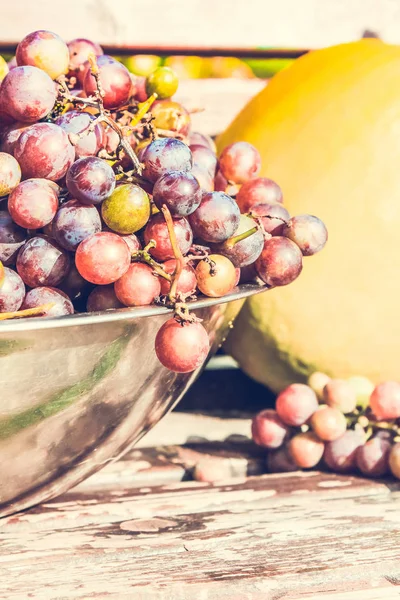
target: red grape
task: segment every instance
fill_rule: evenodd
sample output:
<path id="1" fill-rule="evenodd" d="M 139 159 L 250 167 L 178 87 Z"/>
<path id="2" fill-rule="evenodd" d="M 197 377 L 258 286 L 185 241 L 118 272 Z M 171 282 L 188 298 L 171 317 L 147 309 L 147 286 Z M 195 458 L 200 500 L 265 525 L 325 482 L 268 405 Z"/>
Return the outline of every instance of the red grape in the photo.
<path id="1" fill-rule="evenodd" d="M 182 373 L 191 372 L 202 366 L 207 357 L 209 350 L 209 339 L 206 330 L 198 321 L 178 323 L 173 317 L 164 323 L 157 334 L 155 342 L 155 349 L 157 357 L 163 366 L 172 371 Z"/>
<path id="2" fill-rule="evenodd" d="M 98 212 L 94 205 L 89 205 L 81 204 L 75 200 L 70 200 L 61 206 L 54 218 L 52 230 L 53 236 L 60 245 L 67 250 L 75 251 L 81 242 L 90 236 L 101 231 L 101 220 Z"/>
<path id="3" fill-rule="evenodd" d="M 145 244 L 149 244 L 150 240 L 155 240 L 156 246 L 150 249 L 150 252 L 155 259 L 163 261 L 174 258 L 174 254 L 171 243 L 166 222 L 162 214 L 159 213 L 151 217 L 144 231 L 144 238 Z M 188 221 L 183 217 L 173 217 L 174 229 L 181 252 L 185 255 L 189 250 L 193 241 L 193 235 Z"/>
<path id="4" fill-rule="evenodd" d="M 214 152 L 208 148 L 202 145 L 191 145 L 189 147 L 192 153 L 193 163 L 194 165 L 198 165 L 202 167 L 214 178 L 216 174 L 217 165 L 218 161 L 216 156 Z"/>
<path id="5" fill-rule="evenodd" d="M 18 122 L 6 127 L 1 136 L 1 151 L 9 154 L 13 155 L 14 151 L 14 147 L 16 142 L 25 128 L 29 127 L 29 124 Z"/>
<path id="6" fill-rule="evenodd" d="M 400 383 L 393 381 L 386 381 L 376 386 L 371 395 L 370 400 L 370 406 L 376 418 L 380 420 L 391 419 L 396 419 L 400 417 Z"/>
<path id="7" fill-rule="evenodd" d="M 109 228 L 114 231 L 119 233 L 126 234 L 134 233 L 144 227 L 148 221 L 151 213 L 150 200 L 146 192 L 139 186 L 131 183 L 127 183 L 116 187 L 112 193 L 104 200 L 101 209 L 102 218 Z"/>
<path id="8" fill-rule="evenodd" d="M 263 251 L 255 263 L 255 266 L 257 274 L 263 282 L 270 286 L 280 286 L 287 285 L 294 281 L 300 275 L 302 268 L 302 255 L 300 250 L 296 244 L 287 238 L 281 237 L 273 237 L 265 242 Z"/>
<path id="9" fill-rule="evenodd" d="M 145 264 L 134 262 L 129 267 L 122 277 L 115 282 L 114 287 L 115 293 L 120 302 L 127 306 L 139 306 L 148 305 L 152 303 L 156 297 L 160 296 L 161 288 L 159 278 L 154 273 L 151 267 Z"/>
<path id="10" fill-rule="evenodd" d="M 214 180 L 208 171 L 199 165 L 194 164 L 192 168 L 191 173 L 197 180 L 202 190 L 206 192 L 210 192 L 214 191 Z"/>
<path id="11" fill-rule="evenodd" d="M 26 285 L 33 288 L 42 286 L 49 287 L 57 286 L 64 278 L 67 275 L 70 265 L 68 254 L 52 240 L 43 236 L 29 239 L 19 252 L 16 265 L 19 274 Z"/>
<path id="12" fill-rule="evenodd" d="M 76 266 L 82 277 L 88 281 L 97 285 L 103 285 L 112 283 L 119 279 L 129 268 L 131 258 L 128 246 L 121 237 L 115 234 L 106 232 L 99 232 L 87 238 L 78 246 L 75 257 Z"/>
<path id="13" fill-rule="evenodd" d="M 19 184 L 10 194 L 8 200 L 8 209 L 14 221 L 20 226 L 27 229 L 38 229 L 48 224 L 53 220 L 58 208 L 58 195 L 50 185 L 46 179 L 27 179 Z"/>
<path id="14" fill-rule="evenodd" d="M 195 271 L 190 265 L 186 264 L 180 274 L 177 286 L 177 291 L 183 295 L 193 295 L 197 286 L 197 281 Z M 167 274 L 173 275 L 176 268 L 176 259 L 170 259 L 163 263 L 163 267 Z M 160 276 L 161 294 L 166 296 L 170 291 L 171 283 L 166 279 Z"/>
<path id="15" fill-rule="evenodd" d="M 267 453 L 267 471 L 271 473 L 292 472 L 299 470 L 297 466 L 294 462 L 288 451 L 287 447 L 282 447 L 278 449 Z"/>
<path id="16" fill-rule="evenodd" d="M 96 287 L 89 295 L 87 302 L 87 312 L 95 312 L 107 310 L 114 309 L 122 308 L 124 306 L 118 299 L 115 293 L 114 284 L 104 285 Z"/>
<path id="17" fill-rule="evenodd" d="M 83 85 L 83 77 L 82 77 L 84 70 L 83 65 L 88 59 L 90 54 L 93 54 L 98 57 L 103 54 L 102 48 L 96 43 L 84 38 L 78 38 L 71 41 L 67 44 L 69 52 L 69 70 L 68 75 L 71 77 L 75 77 L 80 84 Z"/>
<path id="18" fill-rule="evenodd" d="M 0 313 L 18 311 L 25 297 L 25 286 L 20 276 L 14 271 L 6 267 L 4 270 L 4 278 L 0 286 Z"/>
<path id="19" fill-rule="evenodd" d="M 336 379 L 331 379 L 325 386 L 323 390 L 323 398 L 325 403 L 329 406 L 337 408 L 345 414 L 353 412 L 356 407 L 357 400 L 355 392 L 352 386 L 346 380 Z"/>
<path id="20" fill-rule="evenodd" d="M 283 205 L 275 203 L 266 203 L 262 204 L 256 204 L 251 207 L 251 214 L 259 218 L 260 221 L 265 232 L 269 233 L 274 236 L 278 236 L 283 235 L 285 224 L 290 218 L 289 213 Z"/>
<path id="21" fill-rule="evenodd" d="M 400 442 L 396 442 L 391 449 L 389 456 L 389 466 L 392 474 L 398 479 L 400 479 Z"/>
<path id="22" fill-rule="evenodd" d="M 216 151 L 216 146 L 214 142 L 210 136 L 203 134 L 199 132 L 192 131 L 189 135 L 188 139 L 189 145 L 200 145 L 210 149 L 215 155 Z"/>
<path id="23" fill-rule="evenodd" d="M 52 123 L 43 123 L 33 124 L 22 132 L 14 146 L 14 155 L 20 165 L 22 172 L 23 178 L 44 178 L 56 181 L 64 177 L 68 169 L 73 162 L 75 156 L 75 152 L 73 147 L 70 143 L 66 132 L 60 127 Z"/>
<path id="24" fill-rule="evenodd" d="M 282 445 L 289 435 L 289 428 L 280 418 L 275 410 L 269 409 L 265 409 L 257 414 L 253 419 L 251 429 L 253 439 L 256 444 L 263 447 L 276 449 Z"/>
<path id="25" fill-rule="evenodd" d="M 48 114 L 52 109 L 55 103 L 57 95 L 56 85 L 48 75 L 42 70 L 32 66 L 17 67 L 8 73 L 1 84 L 0 94 L 2 105 L 6 107 L 6 112 L 17 121 L 28 123 L 34 123 Z"/>
<path id="26" fill-rule="evenodd" d="M 154 118 L 153 125 L 158 129 L 169 131 L 185 136 L 187 135 L 190 129 L 191 121 L 190 115 L 186 109 L 179 103 L 168 100 L 161 100 L 154 103 L 151 108 L 151 113 Z"/>
<path id="27" fill-rule="evenodd" d="M 241 187 L 236 197 L 237 202 L 242 212 L 248 212 L 255 204 L 267 204 L 278 203 L 282 204 L 283 200 L 282 190 L 275 182 L 267 178 L 254 178 L 244 183 Z"/>
<path id="28" fill-rule="evenodd" d="M 251 218 L 245 215 L 241 215 L 239 226 L 235 233 L 235 236 L 214 247 L 215 251 L 229 258 L 236 267 L 243 267 L 253 263 L 260 255 L 263 249 L 265 239 L 262 230 L 258 226 L 257 231 L 239 241 L 236 241 L 237 236 L 244 234 L 257 226 L 256 222 Z"/>
<path id="29" fill-rule="evenodd" d="M 179 81 L 175 72 L 170 67 L 163 66 L 155 69 L 146 79 L 146 92 L 149 97 L 155 92 L 160 99 L 169 98 L 174 95 L 178 88 Z"/>
<path id="30" fill-rule="evenodd" d="M 280 393 L 276 400 L 276 410 L 280 418 L 287 424 L 293 426 L 299 426 L 305 423 L 318 408 L 318 401 L 315 392 L 307 385 L 295 383 L 289 386 Z"/>
<path id="31" fill-rule="evenodd" d="M 322 406 L 315 411 L 311 417 L 310 422 L 312 429 L 319 438 L 324 441 L 332 441 L 339 438 L 345 433 L 347 426 L 345 415 L 337 408 L 328 406 Z"/>
<path id="32" fill-rule="evenodd" d="M 389 440 L 382 439 L 375 437 L 370 439 L 363 445 L 358 447 L 356 453 L 356 465 L 363 474 L 369 477 L 380 477 L 386 474 L 389 470 L 389 456 L 392 446 Z"/>
<path id="33" fill-rule="evenodd" d="M 108 163 L 100 158 L 90 156 L 76 160 L 68 171 L 66 179 L 67 188 L 73 197 L 84 204 L 99 204 L 112 194 L 116 183 L 114 171 Z"/>
<path id="34" fill-rule="evenodd" d="M 321 402 L 323 399 L 323 390 L 325 386 L 331 379 L 329 376 L 324 373 L 316 371 L 309 376 L 307 383 L 314 391 Z"/>
<path id="35" fill-rule="evenodd" d="M 310 215 L 299 215 L 291 218 L 286 226 L 284 226 L 282 235 L 286 236 L 298 245 L 304 256 L 311 256 L 323 249 L 328 239 L 328 233 L 325 224 L 317 217 Z"/>
<path id="36" fill-rule="evenodd" d="M 211 254 L 205 259 L 200 261 L 195 269 L 197 281 L 197 286 L 204 295 L 211 297 L 221 297 L 227 294 L 235 287 L 237 276 L 235 267 L 229 259 L 224 256 L 216 254 Z"/>
<path id="37" fill-rule="evenodd" d="M 242 184 L 258 175 L 261 167 L 261 158 L 257 148 L 246 142 L 236 142 L 224 148 L 219 159 L 219 168 L 224 177 L 228 180 L 238 184 Z"/>
<path id="38" fill-rule="evenodd" d="M 102 55 L 97 58 L 97 64 L 99 71 L 99 80 L 104 93 L 103 98 L 104 107 L 109 110 L 117 109 L 127 103 L 130 97 L 132 88 L 132 82 L 130 74 L 125 66 L 111 57 L 106 55 Z M 97 88 L 95 79 L 89 69 L 83 83 L 84 91 L 88 97 L 95 93 Z"/>
<path id="39" fill-rule="evenodd" d="M 21 310 L 35 308 L 47 304 L 54 303 L 54 306 L 46 311 L 43 316 L 49 316 L 53 317 L 73 314 L 74 312 L 73 304 L 65 293 L 58 289 L 50 287 L 38 287 L 31 290 L 26 294 L 25 299 L 21 307 Z"/>
<path id="40" fill-rule="evenodd" d="M 190 172 L 172 171 L 161 176 L 156 182 L 153 189 L 153 201 L 160 210 L 165 203 L 172 215 L 187 216 L 195 211 L 201 202 L 202 196 L 202 192 L 198 181 Z"/>
<path id="41" fill-rule="evenodd" d="M 327 466 L 334 471 L 340 473 L 348 473 L 354 470 L 356 466 L 357 449 L 364 444 L 365 439 L 365 435 L 359 431 L 351 430 L 347 430 L 341 437 L 325 445 L 324 460 Z"/>
<path id="42" fill-rule="evenodd" d="M 311 468 L 316 466 L 322 458 L 325 445 L 314 433 L 309 431 L 310 432 L 300 433 L 294 436 L 288 443 L 288 450 L 292 459 L 299 468 Z"/>
<path id="43" fill-rule="evenodd" d="M 195 236 L 200 238 L 207 242 L 216 243 L 220 243 L 233 236 L 239 227 L 240 219 L 240 211 L 236 203 L 231 197 L 224 193 L 220 192 L 209 192 L 203 196 L 200 206 L 188 217 Z"/>
<path id="44" fill-rule="evenodd" d="M 190 149 L 184 143 L 177 139 L 173 138 L 161 138 L 153 141 L 147 146 L 141 160 L 144 165 L 144 177 L 153 182 L 163 175 L 172 171 L 190 171 L 192 167 L 192 157 Z"/>
<path id="45" fill-rule="evenodd" d="M 68 72 L 69 58 L 69 52 L 66 43 L 56 34 L 49 31 L 41 30 L 28 34 L 18 45 L 16 51 L 16 56 L 17 64 L 23 66 L 29 65 L 37 67 L 43 70 L 53 79 Z"/>
<path id="46" fill-rule="evenodd" d="M 100 124 L 96 124 L 92 132 L 87 133 L 88 128 L 95 119 L 93 115 L 75 110 L 71 110 L 61 116 L 54 122 L 59 126 L 67 133 L 70 141 L 75 149 L 75 156 L 78 158 L 96 155 L 104 143 L 104 129 Z M 83 133 L 83 137 L 77 137 Z"/>
<path id="47" fill-rule="evenodd" d="M 0 197 L 5 196 L 9 194 L 17 187 L 21 179 L 21 171 L 20 166 L 14 157 L 9 154 L 4 152 L 0 152 Z"/>
<path id="48" fill-rule="evenodd" d="M 5 210 L 0 210 L 0 261 L 5 265 L 13 264 L 16 258 L 19 248 L 25 243 L 27 235 L 26 231 L 17 225 L 13 220 L 10 214 Z"/>

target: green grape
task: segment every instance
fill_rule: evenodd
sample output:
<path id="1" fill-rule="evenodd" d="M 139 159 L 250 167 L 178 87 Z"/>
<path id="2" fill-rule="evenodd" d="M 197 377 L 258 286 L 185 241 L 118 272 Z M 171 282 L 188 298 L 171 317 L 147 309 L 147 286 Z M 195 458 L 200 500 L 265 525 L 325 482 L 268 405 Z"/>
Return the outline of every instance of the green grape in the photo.
<path id="1" fill-rule="evenodd" d="M 124 184 L 116 187 L 112 194 L 103 202 L 101 211 L 103 220 L 112 231 L 123 234 L 131 234 L 136 232 L 146 225 L 150 216 L 150 201 L 149 197 L 145 191 L 137 185 L 133 184 Z"/>
<path id="2" fill-rule="evenodd" d="M 158 99 L 164 99 L 169 98 L 175 94 L 178 88 L 179 81 L 177 76 L 171 68 L 167 67 L 159 67 L 146 78 L 146 94 L 149 96 L 156 92 Z"/>

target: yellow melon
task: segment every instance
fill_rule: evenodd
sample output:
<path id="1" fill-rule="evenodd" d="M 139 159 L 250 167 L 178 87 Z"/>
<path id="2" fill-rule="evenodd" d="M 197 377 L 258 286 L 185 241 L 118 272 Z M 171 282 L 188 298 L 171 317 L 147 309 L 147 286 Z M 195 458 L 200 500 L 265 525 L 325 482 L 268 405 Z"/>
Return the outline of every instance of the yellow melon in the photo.
<path id="1" fill-rule="evenodd" d="M 293 381 L 302 381 L 311 371 L 318 370 L 336 376 L 366 375 L 375 381 L 400 377 L 400 48 L 375 40 L 363 40 L 309 53 L 277 75 L 261 93 L 252 100 L 218 140 L 219 149 L 234 141 L 247 140 L 260 150 L 263 163 L 261 174 L 277 181 L 282 187 L 286 206 L 291 214 L 312 213 L 323 219 L 329 229 L 329 241 L 321 254 L 304 259 L 304 271 L 293 284 L 264 293 L 247 302 L 229 339 L 228 348 L 247 373 L 277 391 Z"/>

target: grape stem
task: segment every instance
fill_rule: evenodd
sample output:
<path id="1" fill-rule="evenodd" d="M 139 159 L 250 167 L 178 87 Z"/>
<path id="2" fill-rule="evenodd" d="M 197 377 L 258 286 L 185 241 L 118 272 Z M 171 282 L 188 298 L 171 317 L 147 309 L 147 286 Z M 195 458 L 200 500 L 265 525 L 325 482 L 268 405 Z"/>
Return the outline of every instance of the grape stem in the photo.
<path id="1" fill-rule="evenodd" d="M 275 216 L 267 214 L 260 215 L 256 215 L 250 211 L 245 215 L 254 219 L 258 222 L 258 220 L 262 218 L 275 219 L 289 226 L 289 223 L 285 219 Z"/>
<path id="2" fill-rule="evenodd" d="M 260 229 L 258 228 L 260 227 L 256 226 L 236 236 L 232 237 L 225 242 L 226 246 L 232 247 L 234 246 L 241 241 L 245 240 L 246 239 L 255 233 Z"/>
<path id="3" fill-rule="evenodd" d="M 168 207 L 164 204 L 161 209 L 162 212 L 167 225 L 169 235 L 172 248 L 176 261 L 176 268 L 172 278 L 171 289 L 170 287 L 169 298 L 171 302 L 175 303 L 177 299 L 177 287 L 179 280 L 179 278 L 185 265 L 185 260 L 183 256 L 177 240 L 172 217 Z"/>
<path id="4" fill-rule="evenodd" d="M 132 257 L 133 261 L 143 262 L 151 266 L 154 272 L 168 281 L 171 281 L 172 279 L 171 275 L 165 272 L 164 268 L 157 262 L 153 259 L 149 253 L 150 249 L 156 246 L 155 240 L 150 240 L 150 242 L 146 245 L 144 249 L 136 252 L 132 253 Z"/>
<path id="5" fill-rule="evenodd" d="M 55 303 L 47 303 L 36 307 L 18 311 L 10 312 L 0 313 L 0 320 L 6 320 L 37 316 L 44 314 L 48 311 L 55 306 Z"/>

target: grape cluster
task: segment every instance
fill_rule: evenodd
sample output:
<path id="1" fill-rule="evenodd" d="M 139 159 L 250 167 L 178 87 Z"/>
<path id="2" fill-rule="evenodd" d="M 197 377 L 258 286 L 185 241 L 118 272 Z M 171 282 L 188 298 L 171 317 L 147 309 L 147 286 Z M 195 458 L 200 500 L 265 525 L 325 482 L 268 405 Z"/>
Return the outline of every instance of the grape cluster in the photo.
<path id="1" fill-rule="evenodd" d="M 278 395 L 275 409 L 266 409 L 257 414 L 252 421 L 252 437 L 256 444 L 267 449 L 267 467 L 272 472 L 286 472 L 323 465 L 338 473 L 359 472 L 368 477 L 381 477 L 389 473 L 400 479 L 400 383 L 389 381 L 374 386 L 366 377 L 356 376 L 346 379 L 331 379 L 324 373 L 316 372 L 308 378 L 308 384 L 291 384 Z"/>
<path id="2" fill-rule="evenodd" d="M 316 216 L 304 215 L 291 218 L 284 206 L 281 188 L 271 180 L 260 176 L 261 160 L 257 148 L 246 142 L 232 143 L 217 157 L 213 139 L 192 130 L 190 112 L 171 98 L 179 86 L 176 74 L 168 67 L 158 67 L 146 78 L 132 75 L 120 61 L 104 54 L 100 46 L 88 39 L 76 39 L 67 44 L 51 31 L 33 31 L 21 41 L 0 87 L 0 319 L 67 315 L 77 311 L 99 311 L 160 303 L 174 309 L 174 316 L 162 326 L 156 338 L 155 351 L 162 364 L 175 372 L 191 372 L 201 365 L 209 352 L 208 334 L 200 321 L 190 314 L 187 302 L 199 294 L 215 298 L 228 294 L 241 281 L 255 280 L 270 287 L 290 284 L 301 272 L 303 258 L 322 249 L 327 239 L 326 227 Z"/>

